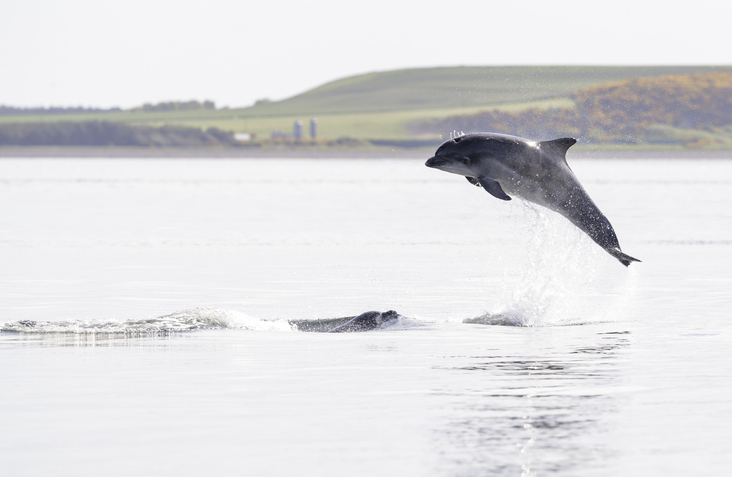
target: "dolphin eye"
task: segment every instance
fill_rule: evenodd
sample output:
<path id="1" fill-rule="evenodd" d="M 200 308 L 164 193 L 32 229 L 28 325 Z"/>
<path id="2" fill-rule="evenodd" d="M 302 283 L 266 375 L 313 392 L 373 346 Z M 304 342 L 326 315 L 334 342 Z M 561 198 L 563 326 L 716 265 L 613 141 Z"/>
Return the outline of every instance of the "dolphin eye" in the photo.
<path id="1" fill-rule="evenodd" d="M 459 159 L 461 160 L 460 161 L 465 164 L 470 164 L 470 158 L 468 157 L 463 157 Z"/>

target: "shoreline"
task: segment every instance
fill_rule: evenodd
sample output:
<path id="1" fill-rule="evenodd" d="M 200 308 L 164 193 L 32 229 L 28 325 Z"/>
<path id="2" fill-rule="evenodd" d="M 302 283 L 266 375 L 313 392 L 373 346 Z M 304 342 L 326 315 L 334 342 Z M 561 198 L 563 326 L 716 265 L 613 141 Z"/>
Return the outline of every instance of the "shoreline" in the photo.
<path id="1" fill-rule="evenodd" d="M 316 159 L 359 159 L 380 158 L 403 159 L 430 158 L 434 152 L 433 148 L 399 149 L 268 149 L 225 148 L 152 148 L 118 147 L 60 147 L 6 146 L 0 148 L 0 159 L 45 158 L 88 158 L 103 159 L 107 158 L 174 159 L 261 159 L 274 158 L 285 159 L 289 158 Z M 628 149 L 587 149 L 579 148 L 568 152 L 568 159 L 732 159 L 732 150 L 726 150 Z"/>

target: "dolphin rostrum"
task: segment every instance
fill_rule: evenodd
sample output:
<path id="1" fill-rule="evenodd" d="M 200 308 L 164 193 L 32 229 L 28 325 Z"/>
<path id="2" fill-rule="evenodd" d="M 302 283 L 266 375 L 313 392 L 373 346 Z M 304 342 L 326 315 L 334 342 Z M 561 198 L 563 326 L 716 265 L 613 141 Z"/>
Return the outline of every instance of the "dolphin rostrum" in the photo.
<path id="1" fill-rule="evenodd" d="M 511 200 L 512 195 L 548 208 L 564 216 L 596 242 L 601 247 L 627 267 L 633 261 L 641 261 L 622 252 L 616 235 L 610 223 L 591 199 L 567 164 L 565 156 L 566 152 L 577 141 L 572 138 L 562 138 L 548 141 L 536 142 L 513 136 L 494 133 L 475 133 L 466 135 L 457 135 L 440 146 L 433 157 L 426 161 L 426 166 L 465 176 L 470 183 L 484 189 L 498 199 Z"/>

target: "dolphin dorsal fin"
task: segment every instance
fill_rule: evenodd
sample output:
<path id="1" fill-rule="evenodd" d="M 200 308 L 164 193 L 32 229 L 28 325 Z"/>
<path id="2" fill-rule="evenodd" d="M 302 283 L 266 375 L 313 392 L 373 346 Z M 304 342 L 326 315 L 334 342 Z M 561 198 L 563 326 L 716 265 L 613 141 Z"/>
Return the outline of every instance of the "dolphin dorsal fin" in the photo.
<path id="1" fill-rule="evenodd" d="M 547 141 L 543 141 L 539 143 L 541 149 L 546 151 L 552 153 L 558 154 L 560 157 L 565 158 L 566 153 L 569 148 L 577 142 L 577 140 L 573 138 L 560 138 L 556 139 Z"/>

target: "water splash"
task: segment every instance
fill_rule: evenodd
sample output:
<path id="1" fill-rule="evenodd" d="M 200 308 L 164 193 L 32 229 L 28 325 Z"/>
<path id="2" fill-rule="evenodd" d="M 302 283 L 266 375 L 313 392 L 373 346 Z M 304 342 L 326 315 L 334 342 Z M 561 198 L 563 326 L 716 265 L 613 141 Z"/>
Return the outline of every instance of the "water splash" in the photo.
<path id="1" fill-rule="evenodd" d="M 525 201 L 517 201 L 523 212 L 521 231 L 520 236 L 530 237 L 525 243 L 524 253 L 517 260 L 520 264 L 510 271 L 504 282 L 513 285 L 510 290 L 504 285 L 503 296 L 495 309 L 481 316 L 463 321 L 471 323 L 512 326 L 550 326 L 573 325 L 622 320 L 622 311 L 627 307 L 631 284 L 635 275 L 633 271 L 617 266 L 616 260 L 609 256 L 579 230 L 559 215 Z"/>

